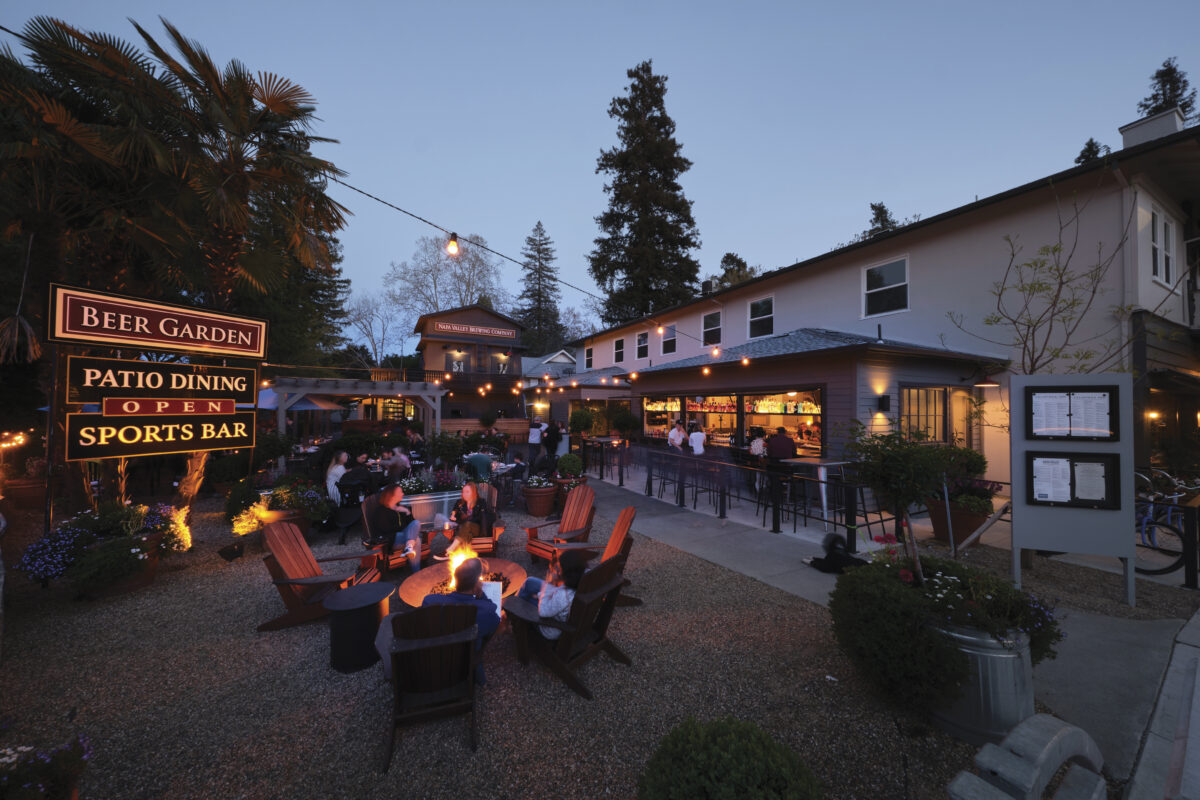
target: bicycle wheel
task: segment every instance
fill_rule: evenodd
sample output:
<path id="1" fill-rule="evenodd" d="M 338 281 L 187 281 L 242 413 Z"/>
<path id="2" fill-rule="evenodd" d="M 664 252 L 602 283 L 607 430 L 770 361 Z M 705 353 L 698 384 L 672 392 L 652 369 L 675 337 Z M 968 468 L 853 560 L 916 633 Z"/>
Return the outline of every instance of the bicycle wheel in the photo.
<path id="1" fill-rule="evenodd" d="M 1182 532 L 1176 527 L 1161 521 L 1151 520 L 1136 529 L 1135 568 L 1136 573 L 1154 575 L 1165 574 L 1181 568 L 1183 564 L 1183 553 Z"/>

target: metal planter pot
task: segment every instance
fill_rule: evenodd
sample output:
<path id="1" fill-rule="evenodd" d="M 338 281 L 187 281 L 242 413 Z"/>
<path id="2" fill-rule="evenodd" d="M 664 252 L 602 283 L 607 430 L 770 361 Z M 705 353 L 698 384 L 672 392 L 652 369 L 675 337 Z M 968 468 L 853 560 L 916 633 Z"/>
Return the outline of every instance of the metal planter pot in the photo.
<path id="1" fill-rule="evenodd" d="M 968 657 L 971 673 L 958 700 L 950 707 L 932 713 L 935 724 L 952 735 L 978 746 L 988 742 L 999 743 L 1013 727 L 1034 714 L 1034 692 L 1029 642 L 1025 633 L 1015 632 L 1002 640 L 976 629 L 953 627 L 937 628 L 952 640 Z"/>

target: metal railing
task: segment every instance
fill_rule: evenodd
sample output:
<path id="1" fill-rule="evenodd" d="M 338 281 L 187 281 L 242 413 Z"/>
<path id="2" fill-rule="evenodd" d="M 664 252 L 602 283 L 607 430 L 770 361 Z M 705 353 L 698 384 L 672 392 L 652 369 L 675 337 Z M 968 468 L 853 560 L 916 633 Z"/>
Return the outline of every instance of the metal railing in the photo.
<path id="1" fill-rule="evenodd" d="M 826 480 L 796 473 L 782 466 L 758 466 L 724 459 L 725 451 L 717 450 L 713 458 L 680 454 L 663 448 L 603 439 L 584 439 L 581 453 L 586 471 L 601 479 L 612 478 L 622 487 L 635 471 L 646 496 L 671 497 L 678 507 L 697 506 L 702 498 L 715 509 L 718 519 L 726 519 L 732 506 L 753 504 L 755 516 L 763 527 L 775 533 L 783 532 L 783 523 L 791 520 L 794 531 L 799 524 L 817 523 L 826 530 L 843 534 L 849 551 L 856 551 L 858 537 L 863 534 L 869 539 L 888 532 L 895 523 L 894 516 L 880 508 L 867 488 L 842 476 L 831 476 Z"/>

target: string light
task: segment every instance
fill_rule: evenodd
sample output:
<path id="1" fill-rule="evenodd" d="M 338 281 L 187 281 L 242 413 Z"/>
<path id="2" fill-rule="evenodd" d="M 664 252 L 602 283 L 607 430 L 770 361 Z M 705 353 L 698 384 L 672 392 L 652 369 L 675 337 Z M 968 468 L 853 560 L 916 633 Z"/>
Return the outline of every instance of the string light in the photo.
<path id="1" fill-rule="evenodd" d="M 460 251 L 459 246 L 458 238 L 456 233 L 452 232 L 446 246 L 446 250 L 447 254 L 453 257 L 458 256 Z"/>
<path id="2" fill-rule="evenodd" d="M 748 366 L 750 362 L 749 358 L 745 356 L 743 356 L 741 360 L 741 364 L 744 366 Z"/>

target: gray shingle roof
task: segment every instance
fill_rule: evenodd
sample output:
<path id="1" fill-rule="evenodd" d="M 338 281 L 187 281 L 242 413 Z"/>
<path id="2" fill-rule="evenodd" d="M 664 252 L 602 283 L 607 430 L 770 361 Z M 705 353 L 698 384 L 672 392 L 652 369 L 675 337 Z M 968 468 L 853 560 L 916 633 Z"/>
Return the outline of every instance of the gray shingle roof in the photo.
<path id="1" fill-rule="evenodd" d="M 979 359 L 986 357 L 887 339 L 879 340 L 868 336 L 825 329 L 802 328 L 781 334 L 751 341 L 744 344 L 721 349 L 716 358 L 707 353 L 689 358 L 655 365 L 637 371 L 644 373 L 736 362 L 745 357 L 758 359 L 817 352 L 848 347 L 872 345 L 877 347 L 926 352 L 933 356 Z"/>

